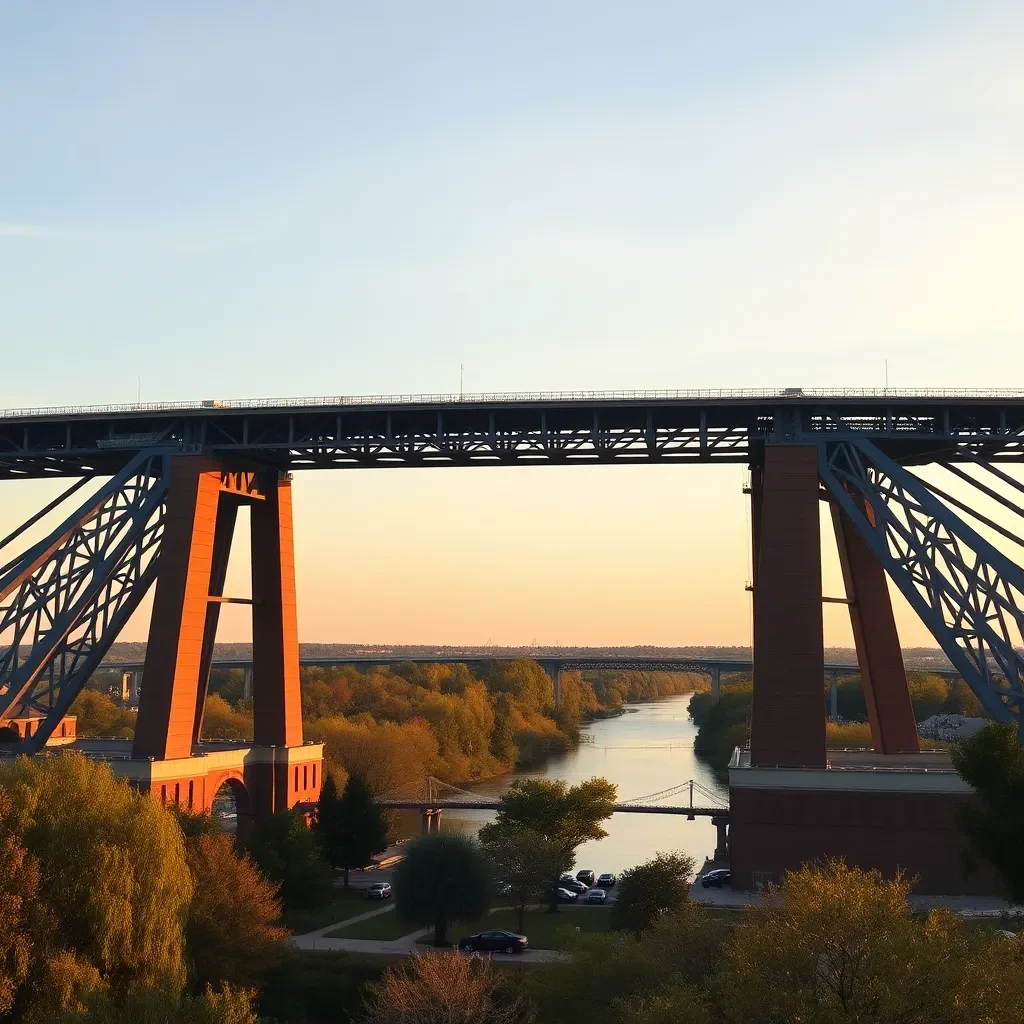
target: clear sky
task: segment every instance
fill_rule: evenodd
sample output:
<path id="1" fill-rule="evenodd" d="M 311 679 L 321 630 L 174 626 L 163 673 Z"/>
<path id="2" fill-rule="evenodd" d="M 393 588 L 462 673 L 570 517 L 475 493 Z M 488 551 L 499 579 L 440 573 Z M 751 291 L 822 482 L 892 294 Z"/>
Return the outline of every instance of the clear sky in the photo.
<path id="1" fill-rule="evenodd" d="M 0 2 L 0 407 L 135 400 L 144 400 L 453 391 L 464 363 L 467 391 L 686 387 L 863 386 L 891 386 L 1016 386 L 1024 383 L 1024 5 L 1018 2 L 566 2 L 302 3 Z M 300 475 L 295 484 L 301 639 L 313 641 L 516 643 L 748 643 L 747 528 L 739 468 L 594 468 Z M 10 528 L 41 500 L 42 485 L 0 484 L 0 527 Z M 844 610 L 825 609 L 828 641 L 848 642 Z M 904 641 L 925 642 L 925 632 L 901 613 Z M 247 637 L 233 609 L 222 638 Z"/>

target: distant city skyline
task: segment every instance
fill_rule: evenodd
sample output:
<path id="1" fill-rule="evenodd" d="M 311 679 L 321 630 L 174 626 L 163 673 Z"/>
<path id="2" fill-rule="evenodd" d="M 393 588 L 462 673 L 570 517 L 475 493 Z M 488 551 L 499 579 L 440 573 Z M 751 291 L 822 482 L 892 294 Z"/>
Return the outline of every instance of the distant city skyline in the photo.
<path id="1" fill-rule="evenodd" d="M 1009 387 L 1024 383 L 1024 289 L 1021 282 L 1024 143 L 1024 8 L 1014 2 L 677 4 L 365 5 L 139 4 L 106 0 L 86 5 L 19 5 L 0 10 L 0 92 L 6 160 L 0 161 L 1 407 L 292 395 L 633 388 L 883 386 Z M 300 639 L 368 643 L 749 645 L 749 521 L 740 468 L 640 466 L 297 474 L 294 487 Z M 0 534 L 15 527 L 59 489 L 53 482 L 0 483 Z M 822 522 L 826 594 L 842 593 L 829 521 Z M 902 643 L 932 646 L 931 636 L 897 597 Z M 824 608 L 826 643 L 850 645 L 846 608 Z M 225 607 L 220 639 L 249 639 L 246 609 Z M 228 584 L 239 589 L 245 558 L 239 551 Z M 122 639 L 145 638 L 142 612 Z"/>

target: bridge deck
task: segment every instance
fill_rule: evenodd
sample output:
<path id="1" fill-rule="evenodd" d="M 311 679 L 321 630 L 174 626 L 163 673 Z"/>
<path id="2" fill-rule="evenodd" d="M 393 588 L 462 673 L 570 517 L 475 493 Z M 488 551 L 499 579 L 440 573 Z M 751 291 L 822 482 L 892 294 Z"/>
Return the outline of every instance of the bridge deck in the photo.
<path id="1" fill-rule="evenodd" d="M 156 446 L 172 451 L 200 451 L 289 469 L 695 461 L 748 463 L 781 420 L 788 435 L 815 438 L 868 437 L 905 464 L 955 459 L 965 446 L 989 460 L 1018 461 L 1024 458 L 1024 391 L 754 390 L 730 391 L 563 392 L 531 394 L 429 395 L 272 399 L 0 410 L 0 477 L 105 475 L 116 472 L 141 450 Z"/>

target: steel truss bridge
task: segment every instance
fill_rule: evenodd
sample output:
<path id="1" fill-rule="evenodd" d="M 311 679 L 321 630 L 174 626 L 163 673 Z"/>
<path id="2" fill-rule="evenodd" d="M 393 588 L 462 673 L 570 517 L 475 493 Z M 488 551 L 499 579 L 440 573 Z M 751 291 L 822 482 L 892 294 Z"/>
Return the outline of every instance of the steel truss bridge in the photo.
<path id="1" fill-rule="evenodd" d="M 790 391 L 562 393 L 529 395 L 421 396 L 192 403 L 0 411 L 0 480 L 55 477 L 77 478 L 64 492 L 0 542 L 0 692 L 0 723 L 19 715 L 42 715 L 42 724 L 21 749 L 42 746 L 159 574 L 165 539 L 181 520 L 168 514 L 173 469 L 190 456 L 220 478 L 215 489 L 223 501 L 252 501 L 267 507 L 267 551 L 291 544 L 290 506 L 280 474 L 302 469 L 528 465 L 747 463 L 767 494 L 760 579 L 755 565 L 755 607 L 787 604 L 758 595 L 787 594 L 777 563 L 766 569 L 765 551 L 775 550 L 787 527 L 786 467 L 766 456 L 784 449 L 816 453 L 811 483 L 847 530 L 843 543 L 862 546 L 924 621 L 955 669 L 994 719 L 1024 722 L 1024 572 L 1021 561 L 1024 486 L 1006 467 L 1024 461 L 1024 392 Z M 222 592 L 227 547 L 218 538 L 201 601 L 211 603 L 203 637 L 212 637 Z M 777 640 L 769 631 L 755 657 L 781 680 L 784 651 L 766 657 Z M 266 587 L 292 571 L 280 551 L 258 568 Z M 40 541 L 19 545 L 47 516 L 59 521 Z M 208 676 L 212 647 L 204 640 L 199 674 Z M 866 651 L 874 634 L 895 628 L 866 621 Z M 192 543 L 178 531 L 175 560 Z M 799 581 L 806 599 L 813 573 Z M 223 523 L 229 546 L 233 516 Z"/>
<path id="2" fill-rule="evenodd" d="M 694 780 L 688 780 L 675 786 L 618 802 L 614 805 L 613 813 L 643 813 L 685 815 L 692 820 L 697 817 L 728 818 L 728 805 L 722 805 L 720 797 Z M 428 777 L 423 783 L 395 790 L 375 800 L 379 806 L 391 809 L 410 809 L 424 811 L 451 809 L 478 810 L 496 810 L 501 804 L 500 798 L 483 796 L 448 784 L 434 777 Z M 687 798 L 687 804 L 669 804 L 660 802 L 682 796 Z"/>

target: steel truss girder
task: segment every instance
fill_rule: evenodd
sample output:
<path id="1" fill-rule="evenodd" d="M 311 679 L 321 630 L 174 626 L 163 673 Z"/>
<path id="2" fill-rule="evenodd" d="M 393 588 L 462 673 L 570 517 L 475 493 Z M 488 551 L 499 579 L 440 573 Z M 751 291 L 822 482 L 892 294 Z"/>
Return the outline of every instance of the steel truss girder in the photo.
<path id="1" fill-rule="evenodd" d="M 144 596 L 156 576 L 163 533 L 168 478 L 166 454 L 142 452 L 51 533 L 0 569 L 0 641 L 7 645 L 0 655 L 0 723 L 21 714 L 43 715 L 36 732 L 21 745 L 28 753 L 41 749 Z"/>
<path id="2" fill-rule="evenodd" d="M 1024 630 L 1024 571 L 950 509 L 929 484 L 894 461 L 865 438 L 819 444 L 819 475 L 829 492 L 857 528 L 898 588 L 915 610 L 989 714 L 997 720 L 1017 722 L 1019 731 L 1024 729 L 1024 654 L 1020 646 Z"/>

